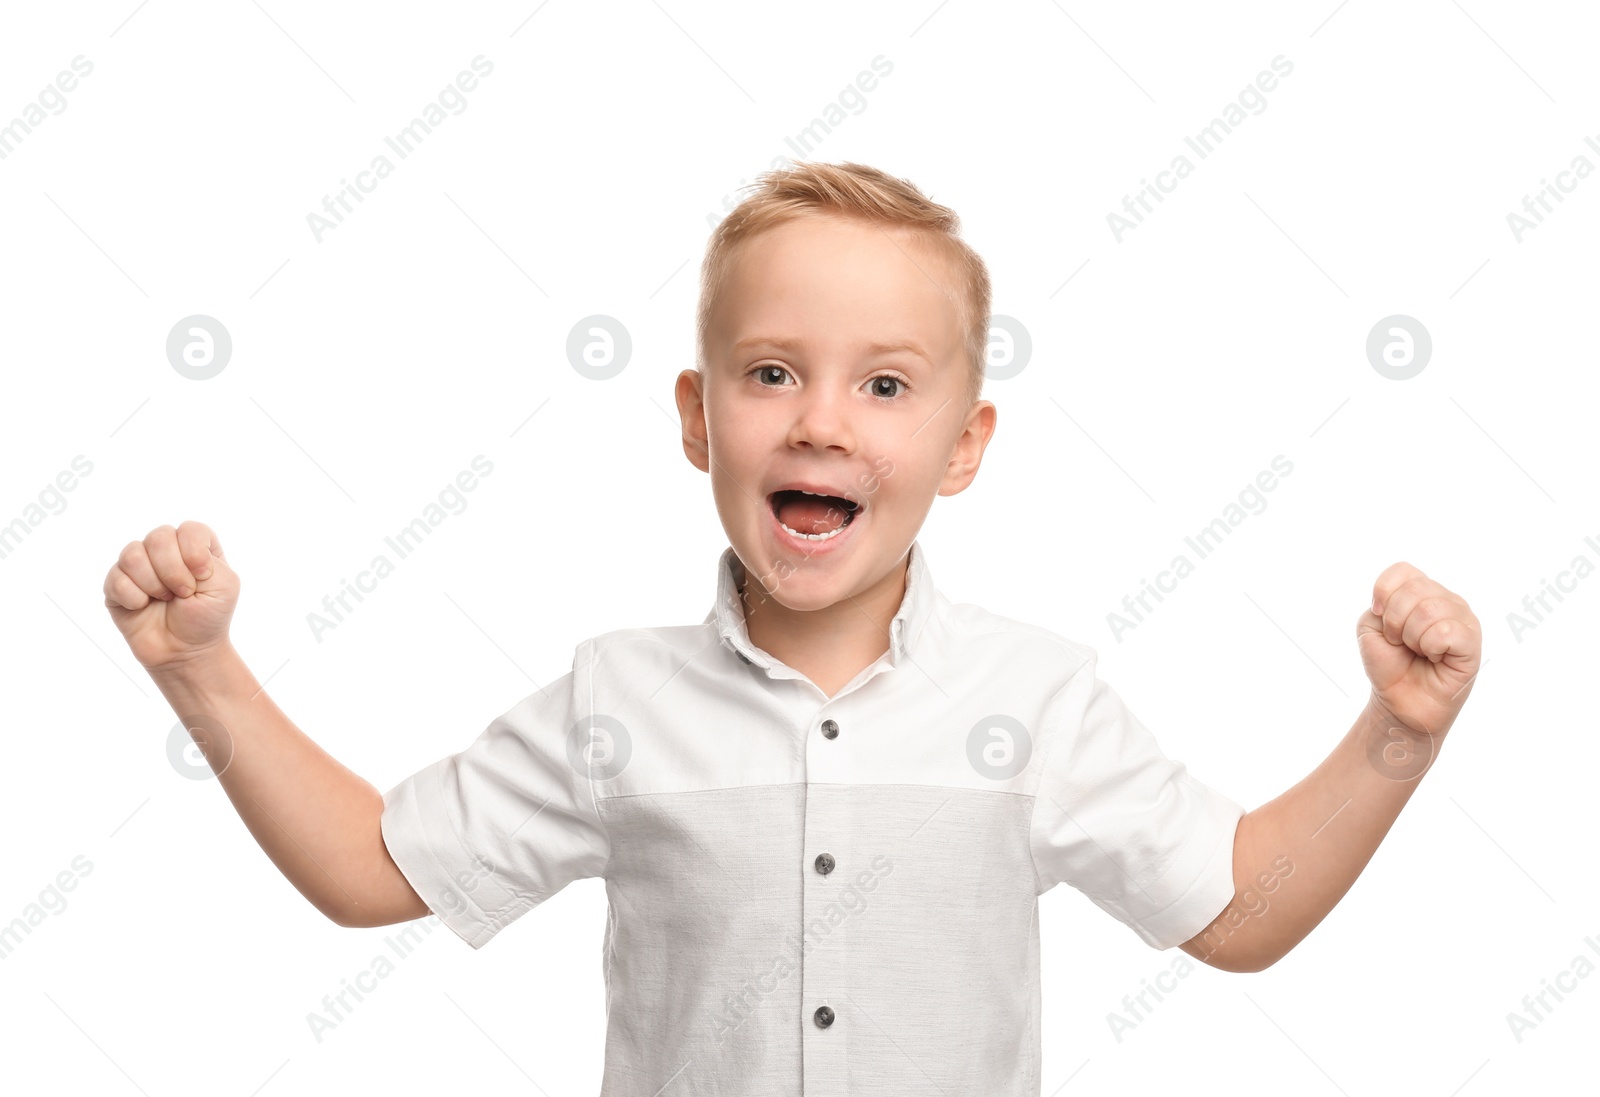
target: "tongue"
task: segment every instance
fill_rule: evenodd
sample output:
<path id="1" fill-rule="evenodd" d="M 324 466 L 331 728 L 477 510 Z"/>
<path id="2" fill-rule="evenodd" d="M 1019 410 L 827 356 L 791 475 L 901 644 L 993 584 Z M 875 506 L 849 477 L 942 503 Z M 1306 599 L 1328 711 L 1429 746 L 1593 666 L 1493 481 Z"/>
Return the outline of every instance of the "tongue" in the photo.
<path id="1" fill-rule="evenodd" d="M 778 517 L 784 524 L 800 533 L 811 534 L 825 533 L 837 528 L 843 524 L 845 517 L 843 501 L 828 497 L 793 493 L 785 493 L 781 498 L 777 510 Z"/>

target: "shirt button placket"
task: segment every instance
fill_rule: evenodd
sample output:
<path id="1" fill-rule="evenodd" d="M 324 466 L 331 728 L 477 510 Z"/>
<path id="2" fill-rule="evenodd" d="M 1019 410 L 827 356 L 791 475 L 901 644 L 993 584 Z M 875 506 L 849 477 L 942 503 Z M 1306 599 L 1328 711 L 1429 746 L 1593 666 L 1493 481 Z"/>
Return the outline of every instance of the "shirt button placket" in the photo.
<path id="1" fill-rule="evenodd" d="M 811 858 L 804 867 L 799 930 L 802 978 L 801 1012 L 804 1092 L 808 1097 L 829 1097 L 846 1091 L 850 1075 L 846 1067 L 850 1033 L 841 1012 L 850 985 L 848 977 L 850 910 L 840 904 L 841 876 L 833 875 L 836 868 L 850 869 L 851 861 L 848 803 L 838 782 L 827 778 L 811 783 L 813 773 L 836 774 L 830 753 L 838 749 L 841 726 L 834 718 L 814 720 L 807 744 L 808 764 L 804 850 Z"/>

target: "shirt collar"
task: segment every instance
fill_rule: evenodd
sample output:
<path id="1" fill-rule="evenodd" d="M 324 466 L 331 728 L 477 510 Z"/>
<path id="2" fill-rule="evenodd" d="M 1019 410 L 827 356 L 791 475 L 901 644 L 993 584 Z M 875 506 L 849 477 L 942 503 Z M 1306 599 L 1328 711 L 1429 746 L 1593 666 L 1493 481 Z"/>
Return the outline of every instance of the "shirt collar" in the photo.
<path id="1" fill-rule="evenodd" d="M 704 622 L 716 625 L 722 641 L 743 661 L 767 670 L 779 661 L 751 642 L 738 587 L 738 580 L 745 568 L 730 544 L 718 558 L 715 603 Z M 908 552 L 907 585 L 901 604 L 890 624 L 890 657 L 892 665 L 898 666 L 902 658 L 910 655 L 932 611 L 936 595 L 920 541 L 914 541 Z"/>

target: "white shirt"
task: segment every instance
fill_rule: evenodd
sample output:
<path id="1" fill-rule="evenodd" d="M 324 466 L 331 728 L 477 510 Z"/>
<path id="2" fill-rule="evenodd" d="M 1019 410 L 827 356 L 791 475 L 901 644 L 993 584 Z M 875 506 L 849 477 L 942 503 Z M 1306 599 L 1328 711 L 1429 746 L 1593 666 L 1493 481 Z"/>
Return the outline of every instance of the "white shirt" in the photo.
<path id="1" fill-rule="evenodd" d="M 579 643 L 571 671 L 495 719 L 474 743 L 411 776 L 386 794 L 381 833 L 396 864 L 440 920 L 475 949 L 577 878 L 604 877 L 609 905 L 603 952 L 608 1017 L 602 1097 L 940 1095 L 1035 1097 L 1040 1093 L 1039 894 L 1065 881 L 1160 950 L 1196 936 L 1233 900 L 1232 840 L 1243 809 L 1171 761 L 1095 670 L 1096 652 L 1041 628 L 948 600 L 933 587 L 920 541 L 909 550 L 908 587 L 890 628 L 890 648 L 830 699 L 810 679 L 750 643 L 736 584 L 743 567 L 730 545 L 719 557 L 715 605 L 702 624 L 613 631 Z"/>

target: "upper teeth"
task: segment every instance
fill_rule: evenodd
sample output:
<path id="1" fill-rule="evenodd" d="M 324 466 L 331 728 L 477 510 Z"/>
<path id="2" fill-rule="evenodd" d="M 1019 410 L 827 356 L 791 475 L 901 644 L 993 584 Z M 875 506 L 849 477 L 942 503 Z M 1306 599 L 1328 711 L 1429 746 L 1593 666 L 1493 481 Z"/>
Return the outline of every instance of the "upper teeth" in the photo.
<path id="1" fill-rule="evenodd" d="M 843 498 L 846 503 L 851 503 L 851 500 L 841 496 L 830 496 L 829 493 L 812 492 L 804 489 L 792 489 L 804 494 L 821 497 Z"/>

